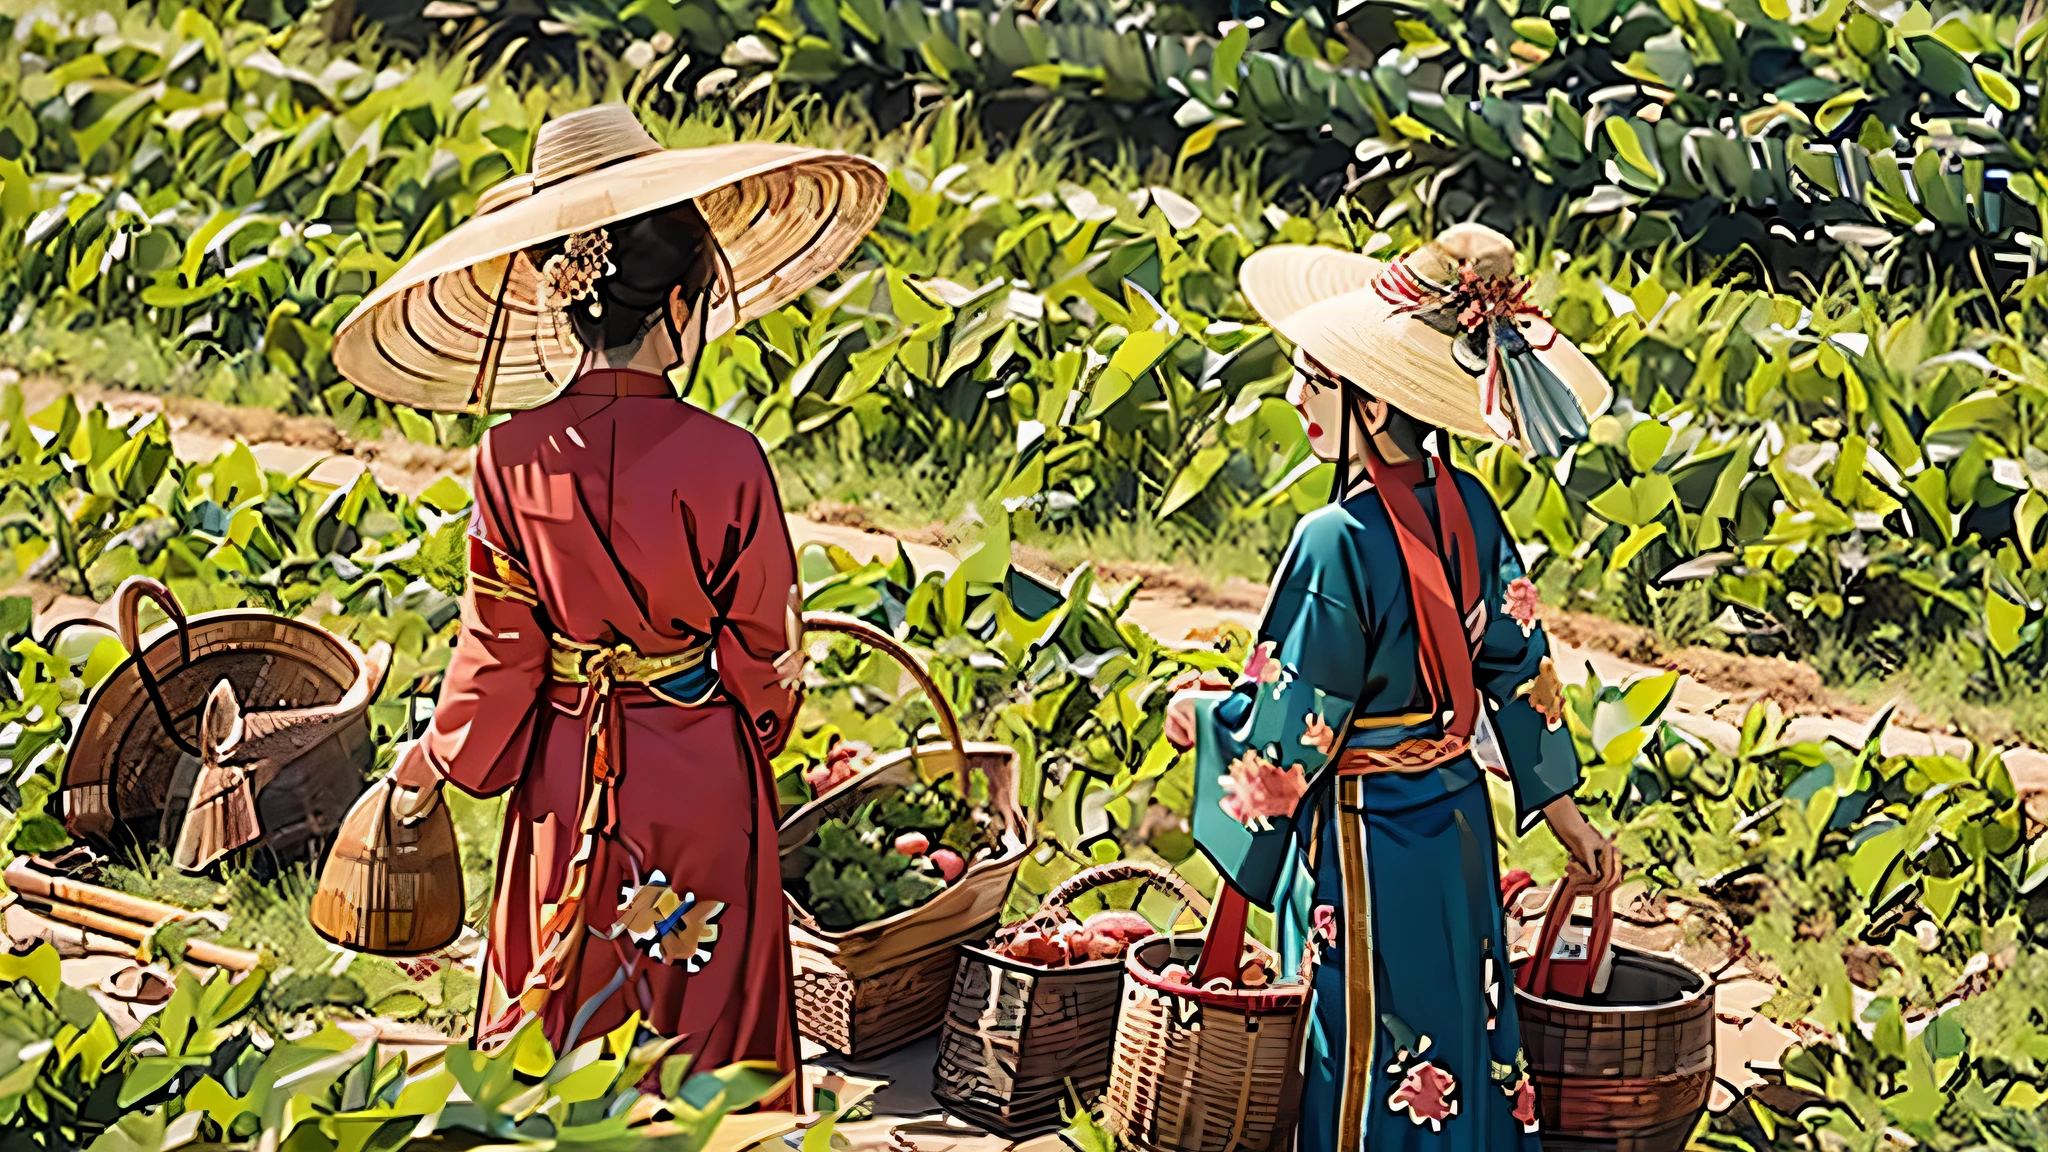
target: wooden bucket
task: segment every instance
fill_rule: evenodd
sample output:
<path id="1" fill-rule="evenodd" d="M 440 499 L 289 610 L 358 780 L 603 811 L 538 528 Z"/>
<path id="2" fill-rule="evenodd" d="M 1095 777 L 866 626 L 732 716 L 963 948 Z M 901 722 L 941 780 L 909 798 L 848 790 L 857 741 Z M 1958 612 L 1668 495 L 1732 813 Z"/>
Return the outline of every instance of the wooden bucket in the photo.
<path id="1" fill-rule="evenodd" d="M 1209 973 L 1234 968 L 1244 948 L 1245 899 L 1226 883 L 1206 940 L 1156 936 L 1134 947 L 1128 957 L 1107 1100 L 1109 1126 L 1124 1145 L 1146 1152 L 1282 1152 L 1294 1144 L 1301 1091 L 1301 1055 L 1309 1024 L 1311 973 L 1304 970 L 1300 982 L 1254 990 L 1209 991 L 1164 983 L 1160 974 L 1172 962 L 1194 967 L 1198 984 Z"/>
<path id="2" fill-rule="evenodd" d="M 1547 906 L 1535 953 L 1517 964 L 1515 997 L 1523 1045 L 1534 1085 L 1546 1151 L 1679 1152 L 1686 1147 L 1710 1096 L 1715 1070 L 1715 1026 L 1711 981 L 1682 962 L 1615 945 L 1605 991 L 1565 996 L 1551 970 L 1574 899 L 1584 891 L 1573 873 L 1557 885 Z M 1611 897 L 1596 894 L 1587 962 L 1596 965 L 1611 927 Z"/>
<path id="3" fill-rule="evenodd" d="M 1012 1140 L 1062 1128 L 1070 1089 L 1086 1108 L 1099 1098 L 1108 1085 L 1125 964 L 1123 957 L 1048 969 L 1009 958 L 987 947 L 963 946 L 939 1043 L 933 1096 L 950 1111 Z M 1137 861 L 1102 864 L 1079 872 L 1046 895 L 1040 913 L 1056 914 L 1090 891 L 1122 882 L 1138 881 L 1140 900 L 1149 889 L 1169 890 L 1197 914 L 1206 914 L 1208 902 L 1175 874 Z"/>
<path id="4" fill-rule="evenodd" d="M 947 742 L 891 753 L 824 796 L 790 813 L 780 825 L 779 846 L 785 883 L 801 878 L 810 866 L 804 849 L 825 819 L 848 817 L 872 792 L 951 774 L 964 798 L 970 773 L 979 773 L 987 780 L 990 807 L 1003 826 L 1002 850 L 970 862 L 963 876 L 925 904 L 841 933 L 823 928 L 793 895 L 789 895 L 797 1019 L 801 1034 L 854 1060 L 893 1050 L 936 1030 L 944 1016 L 960 944 L 985 939 L 1000 919 L 1013 877 L 1031 848 L 1031 830 L 1017 804 L 1018 754 L 1007 745 L 963 742 L 953 710 L 912 653 L 890 635 L 860 620 L 815 612 L 805 617 L 805 630 L 853 636 L 899 663 L 930 699 Z"/>
<path id="5" fill-rule="evenodd" d="M 208 695 L 225 679 L 245 712 L 336 708 L 350 697 L 350 689 L 368 680 L 369 691 L 355 694 L 367 705 L 384 673 L 383 645 L 369 654 L 316 626 L 260 610 L 242 609 L 210 612 L 187 618 L 168 589 L 147 577 L 132 577 L 116 591 L 117 632 L 131 655 L 100 685 L 87 705 L 67 754 L 61 791 L 65 824 L 72 834 L 114 851 L 147 845 L 176 846 L 199 767 L 198 731 Z M 375 753 L 366 709 L 350 707 L 348 715 L 322 715 L 307 731 L 315 733 L 255 798 L 264 844 L 279 862 L 308 857 L 337 829 L 362 787 Z M 156 600 L 171 622 L 145 641 L 137 625 L 141 598 Z"/>

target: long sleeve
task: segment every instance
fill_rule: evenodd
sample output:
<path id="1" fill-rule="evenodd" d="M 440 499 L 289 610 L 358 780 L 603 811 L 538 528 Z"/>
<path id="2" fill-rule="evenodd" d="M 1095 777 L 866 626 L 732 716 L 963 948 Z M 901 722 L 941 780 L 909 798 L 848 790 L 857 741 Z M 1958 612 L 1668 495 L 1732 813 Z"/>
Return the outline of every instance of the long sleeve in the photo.
<path id="1" fill-rule="evenodd" d="M 768 757 L 778 755 L 787 739 L 802 697 L 801 686 L 784 686 L 776 662 L 801 643 L 801 593 L 793 547 L 768 461 L 756 446 L 752 459 L 741 464 L 750 475 L 742 484 L 729 525 L 696 525 L 697 532 L 716 531 L 719 541 L 706 551 L 723 557 L 707 588 L 723 624 L 715 640 L 719 681 L 739 706 Z"/>
<path id="2" fill-rule="evenodd" d="M 1231 695 L 1198 701 L 1193 833 L 1205 853 L 1248 899 L 1270 908 L 1290 853 L 1291 818 L 1273 819 L 1271 828 L 1253 832 L 1222 809 L 1222 779 L 1240 757 L 1255 756 L 1282 768 L 1298 767 L 1315 782 L 1333 760 L 1364 688 L 1370 645 L 1361 598 L 1362 582 L 1347 535 L 1348 518 L 1333 509 L 1304 521 L 1285 558 L 1260 631 L 1261 646 L 1271 645 L 1265 674 L 1259 681 L 1242 684 Z"/>
<path id="3" fill-rule="evenodd" d="M 1540 624 L 1532 622 L 1528 632 L 1507 610 L 1508 587 L 1524 577 L 1524 569 L 1496 506 L 1475 481 L 1466 485 L 1467 507 L 1486 510 L 1474 519 L 1481 555 L 1482 601 L 1490 617 L 1474 660 L 1474 672 L 1514 789 L 1519 825 L 1524 832 L 1535 824 L 1545 806 L 1579 787 L 1581 768 L 1570 732 L 1561 724 L 1554 725 L 1532 703 L 1531 689 L 1547 667 L 1547 638 Z"/>
<path id="4" fill-rule="evenodd" d="M 493 478 L 490 438 L 487 434 L 479 450 L 468 553 L 468 582 L 463 601 L 462 626 L 429 731 L 417 747 L 437 774 L 464 791 L 479 796 L 493 795 L 517 783 L 527 764 L 547 669 L 549 642 L 538 612 L 535 586 L 518 551 Z"/>

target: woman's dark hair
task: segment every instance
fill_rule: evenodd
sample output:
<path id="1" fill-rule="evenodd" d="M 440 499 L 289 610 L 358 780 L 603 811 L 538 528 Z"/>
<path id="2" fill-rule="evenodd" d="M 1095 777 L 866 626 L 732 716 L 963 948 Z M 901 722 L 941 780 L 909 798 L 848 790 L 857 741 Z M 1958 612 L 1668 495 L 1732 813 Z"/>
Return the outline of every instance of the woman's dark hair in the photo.
<path id="1" fill-rule="evenodd" d="M 665 316 L 665 304 L 674 289 L 681 287 L 695 314 L 715 279 L 716 247 L 710 229 L 693 203 L 608 226 L 610 272 L 597 281 L 594 295 L 574 304 L 567 313 L 579 341 L 594 352 L 633 344 Z"/>
<path id="2" fill-rule="evenodd" d="M 1370 397 L 1366 391 L 1346 379 L 1339 378 L 1341 421 L 1339 433 L 1339 452 L 1331 498 L 1332 503 L 1343 503 L 1357 477 L 1350 464 L 1353 435 L 1363 437 L 1366 452 L 1378 451 L 1365 429 L 1367 422 L 1365 405 Z M 1411 417 L 1401 409 L 1388 405 L 1386 430 L 1396 442 L 1396 446 L 1417 456 L 1440 454 L 1447 442 L 1439 437 L 1433 444 L 1430 437 L 1439 430 Z"/>

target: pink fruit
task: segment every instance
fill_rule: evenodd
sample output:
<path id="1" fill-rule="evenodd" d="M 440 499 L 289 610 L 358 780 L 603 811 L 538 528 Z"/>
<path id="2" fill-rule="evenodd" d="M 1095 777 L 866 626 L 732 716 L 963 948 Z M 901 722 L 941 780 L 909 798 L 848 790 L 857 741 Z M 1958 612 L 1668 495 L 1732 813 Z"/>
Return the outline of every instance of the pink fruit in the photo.
<path id="1" fill-rule="evenodd" d="M 898 836 L 894 843 L 895 852 L 908 856 L 922 856 L 929 850 L 930 842 L 926 835 L 916 832 L 907 832 Z"/>
<path id="2" fill-rule="evenodd" d="M 1113 941 L 1109 941 L 1082 927 L 1074 926 L 1067 929 L 1064 937 L 1069 955 L 1077 962 L 1106 958 L 1104 954 L 1105 948 L 1110 956 L 1119 950 Z"/>
<path id="3" fill-rule="evenodd" d="M 804 769 L 803 777 L 815 796 L 822 796 L 832 791 L 853 777 L 856 773 L 850 762 L 843 759 L 832 759 L 823 764 Z"/>
<path id="4" fill-rule="evenodd" d="M 1027 929 L 1018 933 L 1003 949 L 1004 954 L 1010 958 L 1047 966 L 1058 966 L 1066 963 L 1068 958 L 1063 939 L 1046 935 L 1034 929 Z"/>
<path id="5" fill-rule="evenodd" d="M 959 879 L 966 869 L 966 863 L 958 853 L 951 849 L 943 847 L 931 852 L 930 860 L 938 869 L 941 877 L 946 883 L 950 884 Z"/>
<path id="6" fill-rule="evenodd" d="M 1192 985 L 1192 976 L 1188 969 L 1181 965 L 1175 964 L 1169 966 L 1161 972 L 1160 977 L 1161 981 L 1169 986 L 1188 987 Z"/>
<path id="7" fill-rule="evenodd" d="M 1118 941 L 1120 947 L 1142 940 L 1154 934 L 1156 930 L 1142 914 L 1126 910 L 1106 910 L 1089 917 L 1084 924 L 1085 928 Z"/>

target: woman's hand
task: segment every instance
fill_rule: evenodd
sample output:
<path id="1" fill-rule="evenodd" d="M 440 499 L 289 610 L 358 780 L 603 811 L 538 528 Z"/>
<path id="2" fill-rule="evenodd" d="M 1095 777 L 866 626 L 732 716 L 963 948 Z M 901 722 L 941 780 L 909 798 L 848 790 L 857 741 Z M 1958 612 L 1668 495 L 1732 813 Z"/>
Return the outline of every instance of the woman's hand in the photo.
<path id="1" fill-rule="evenodd" d="M 1196 741 L 1195 701 L 1205 695 L 1229 690 L 1231 682 L 1214 671 L 1188 672 L 1170 683 L 1169 691 L 1174 693 L 1167 707 L 1164 736 L 1177 749 L 1185 750 L 1192 747 Z"/>
<path id="2" fill-rule="evenodd" d="M 396 790 L 391 803 L 391 813 L 402 822 L 409 823 L 427 814 L 439 799 L 443 781 L 428 759 L 423 746 L 418 741 L 411 741 L 399 746 L 390 777 Z"/>
<path id="3" fill-rule="evenodd" d="M 785 652 L 775 660 L 773 666 L 780 686 L 783 690 L 793 692 L 804 685 L 811 663 L 808 649 L 798 646 Z"/>
<path id="4" fill-rule="evenodd" d="M 1543 809 L 1544 816 L 1553 833 L 1568 851 L 1575 867 L 1594 880 L 1594 891 L 1606 891 L 1618 885 L 1622 872 L 1616 845 L 1587 822 L 1569 795 L 1558 798 Z"/>
<path id="5" fill-rule="evenodd" d="M 429 761 L 423 746 L 416 740 L 403 743 L 397 747 L 391 777 L 396 786 L 415 791 L 422 791 L 436 787 L 443 781 Z"/>

